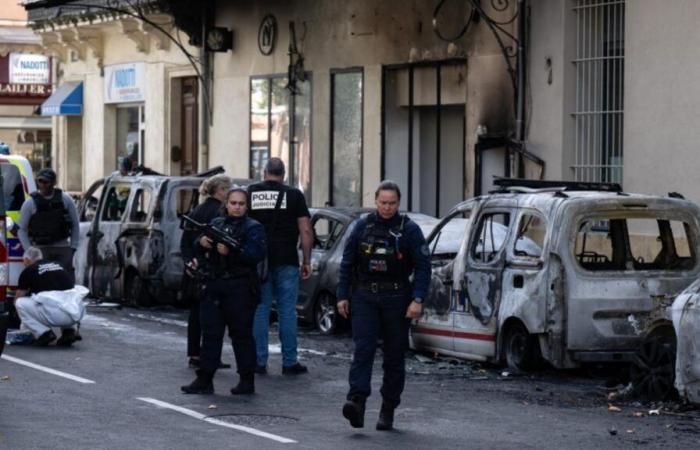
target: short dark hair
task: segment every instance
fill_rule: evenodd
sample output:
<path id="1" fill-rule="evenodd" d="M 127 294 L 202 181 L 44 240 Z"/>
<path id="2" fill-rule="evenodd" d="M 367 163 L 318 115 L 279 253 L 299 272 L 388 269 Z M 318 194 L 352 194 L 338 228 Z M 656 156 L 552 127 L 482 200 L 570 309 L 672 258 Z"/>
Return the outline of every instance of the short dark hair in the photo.
<path id="1" fill-rule="evenodd" d="M 267 162 L 264 168 L 264 173 L 274 176 L 283 177 L 285 174 L 285 164 L 280 158 L 276 157 L 271 157 Z"/>
<path id="2" fill-rule="evenodd" d="M 381 191 L 393 191 L 397 194 L 399 201 L 401 198 L 401 192 L 398 184 L 390 180 L 383 180 L 379 185 L 375 193 L 375 200 Z"/>

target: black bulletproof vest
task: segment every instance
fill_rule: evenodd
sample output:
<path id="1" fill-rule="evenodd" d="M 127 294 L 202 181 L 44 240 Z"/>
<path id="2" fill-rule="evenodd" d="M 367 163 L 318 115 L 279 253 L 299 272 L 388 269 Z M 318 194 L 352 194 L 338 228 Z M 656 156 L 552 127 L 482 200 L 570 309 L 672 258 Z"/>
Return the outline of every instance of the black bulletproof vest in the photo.
<path id="1" fill-rule="evenodd" d="M 404 229 L 405 216 L 401 216 L 401 220 L 399 226 L 391 228 L 378 222 L 375 214 L 370 214 L 367 219 L 367 225 L 359 240 L 358 257 L 359 264 L 358 271 L 360 280 L 376 282 L 400 282 L 407 278 L 410 273 L 408 261 L 409 257 L 407 248 L 401 241 Z"/>
<path id="2" fill-rule="evenodd" d="M 226 256 L 219 254 L 215 246 L 206 252 L 206 259 L 207 271 L 211 279 L 231 277 L 239 277 L 251 275 L 254 269 L 249 266 L 239 262 L 234 263 Z M 232 223 L 223 218 L 215 218 L 210 224 L 212 227 L 224 232 L 236 239 L 243 244 L 245 241 L 245 234 L 243 230 L 245 219 Z"/>
<path id="3" fill-rule="evenodd" d="M 68 213 L 63 202 L 62 191 L 59 189 L 54 189 L 54 193 L 52 197 L 47 199 L 37 191 L 31 194 L 36 207 L 36 211 L 30 219 L 28 230 L 30 238 L 36 245 L 47 245 L 68 238 L 70 234 L 70 222 L 67 217 Z"/>

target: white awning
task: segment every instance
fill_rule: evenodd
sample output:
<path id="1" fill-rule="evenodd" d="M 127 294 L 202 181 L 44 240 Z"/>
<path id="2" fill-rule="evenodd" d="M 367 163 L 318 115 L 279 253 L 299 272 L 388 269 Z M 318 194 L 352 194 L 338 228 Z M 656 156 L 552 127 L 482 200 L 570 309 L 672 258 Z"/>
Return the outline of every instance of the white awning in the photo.
<path id="1" fill-rule="evenodd" d="M 39 130 L 51 130 L 52 126 L 51 117 L 0 117 L 0 129 L 10 129 Z"/>

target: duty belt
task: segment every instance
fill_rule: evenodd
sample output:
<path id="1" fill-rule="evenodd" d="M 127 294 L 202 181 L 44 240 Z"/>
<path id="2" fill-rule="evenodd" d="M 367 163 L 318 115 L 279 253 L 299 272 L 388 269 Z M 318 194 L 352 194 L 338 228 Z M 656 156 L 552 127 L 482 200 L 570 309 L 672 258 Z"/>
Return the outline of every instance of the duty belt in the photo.
<path id="1" fill-rule="evenodd" d="M 394 291 L 399 291 L 403 290 L 408 285 L 404 282 L 360 282 L 359 285 L 360 289 L 364 289 L 376 294 L 376 293 Z"/>

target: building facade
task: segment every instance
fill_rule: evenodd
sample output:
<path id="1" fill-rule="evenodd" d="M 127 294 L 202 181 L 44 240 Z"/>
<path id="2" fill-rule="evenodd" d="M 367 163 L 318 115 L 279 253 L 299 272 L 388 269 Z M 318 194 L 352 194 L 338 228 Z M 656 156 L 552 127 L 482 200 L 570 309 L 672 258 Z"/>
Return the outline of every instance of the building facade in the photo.
<path id="1" fill-rule="evenodd" d="M 54 73 L 52 60 L 43 54 L 39 39 L 27 27 L 27 13 L 20 5 L 11 2 L 3 5 L 3 9 L 0 13 L 0 145 L 5 151 L 27 157 L 35 170 L 52 164 L 51 149 L 51 119 L 38 116 L 37 109 L 51 94 Z"/>

